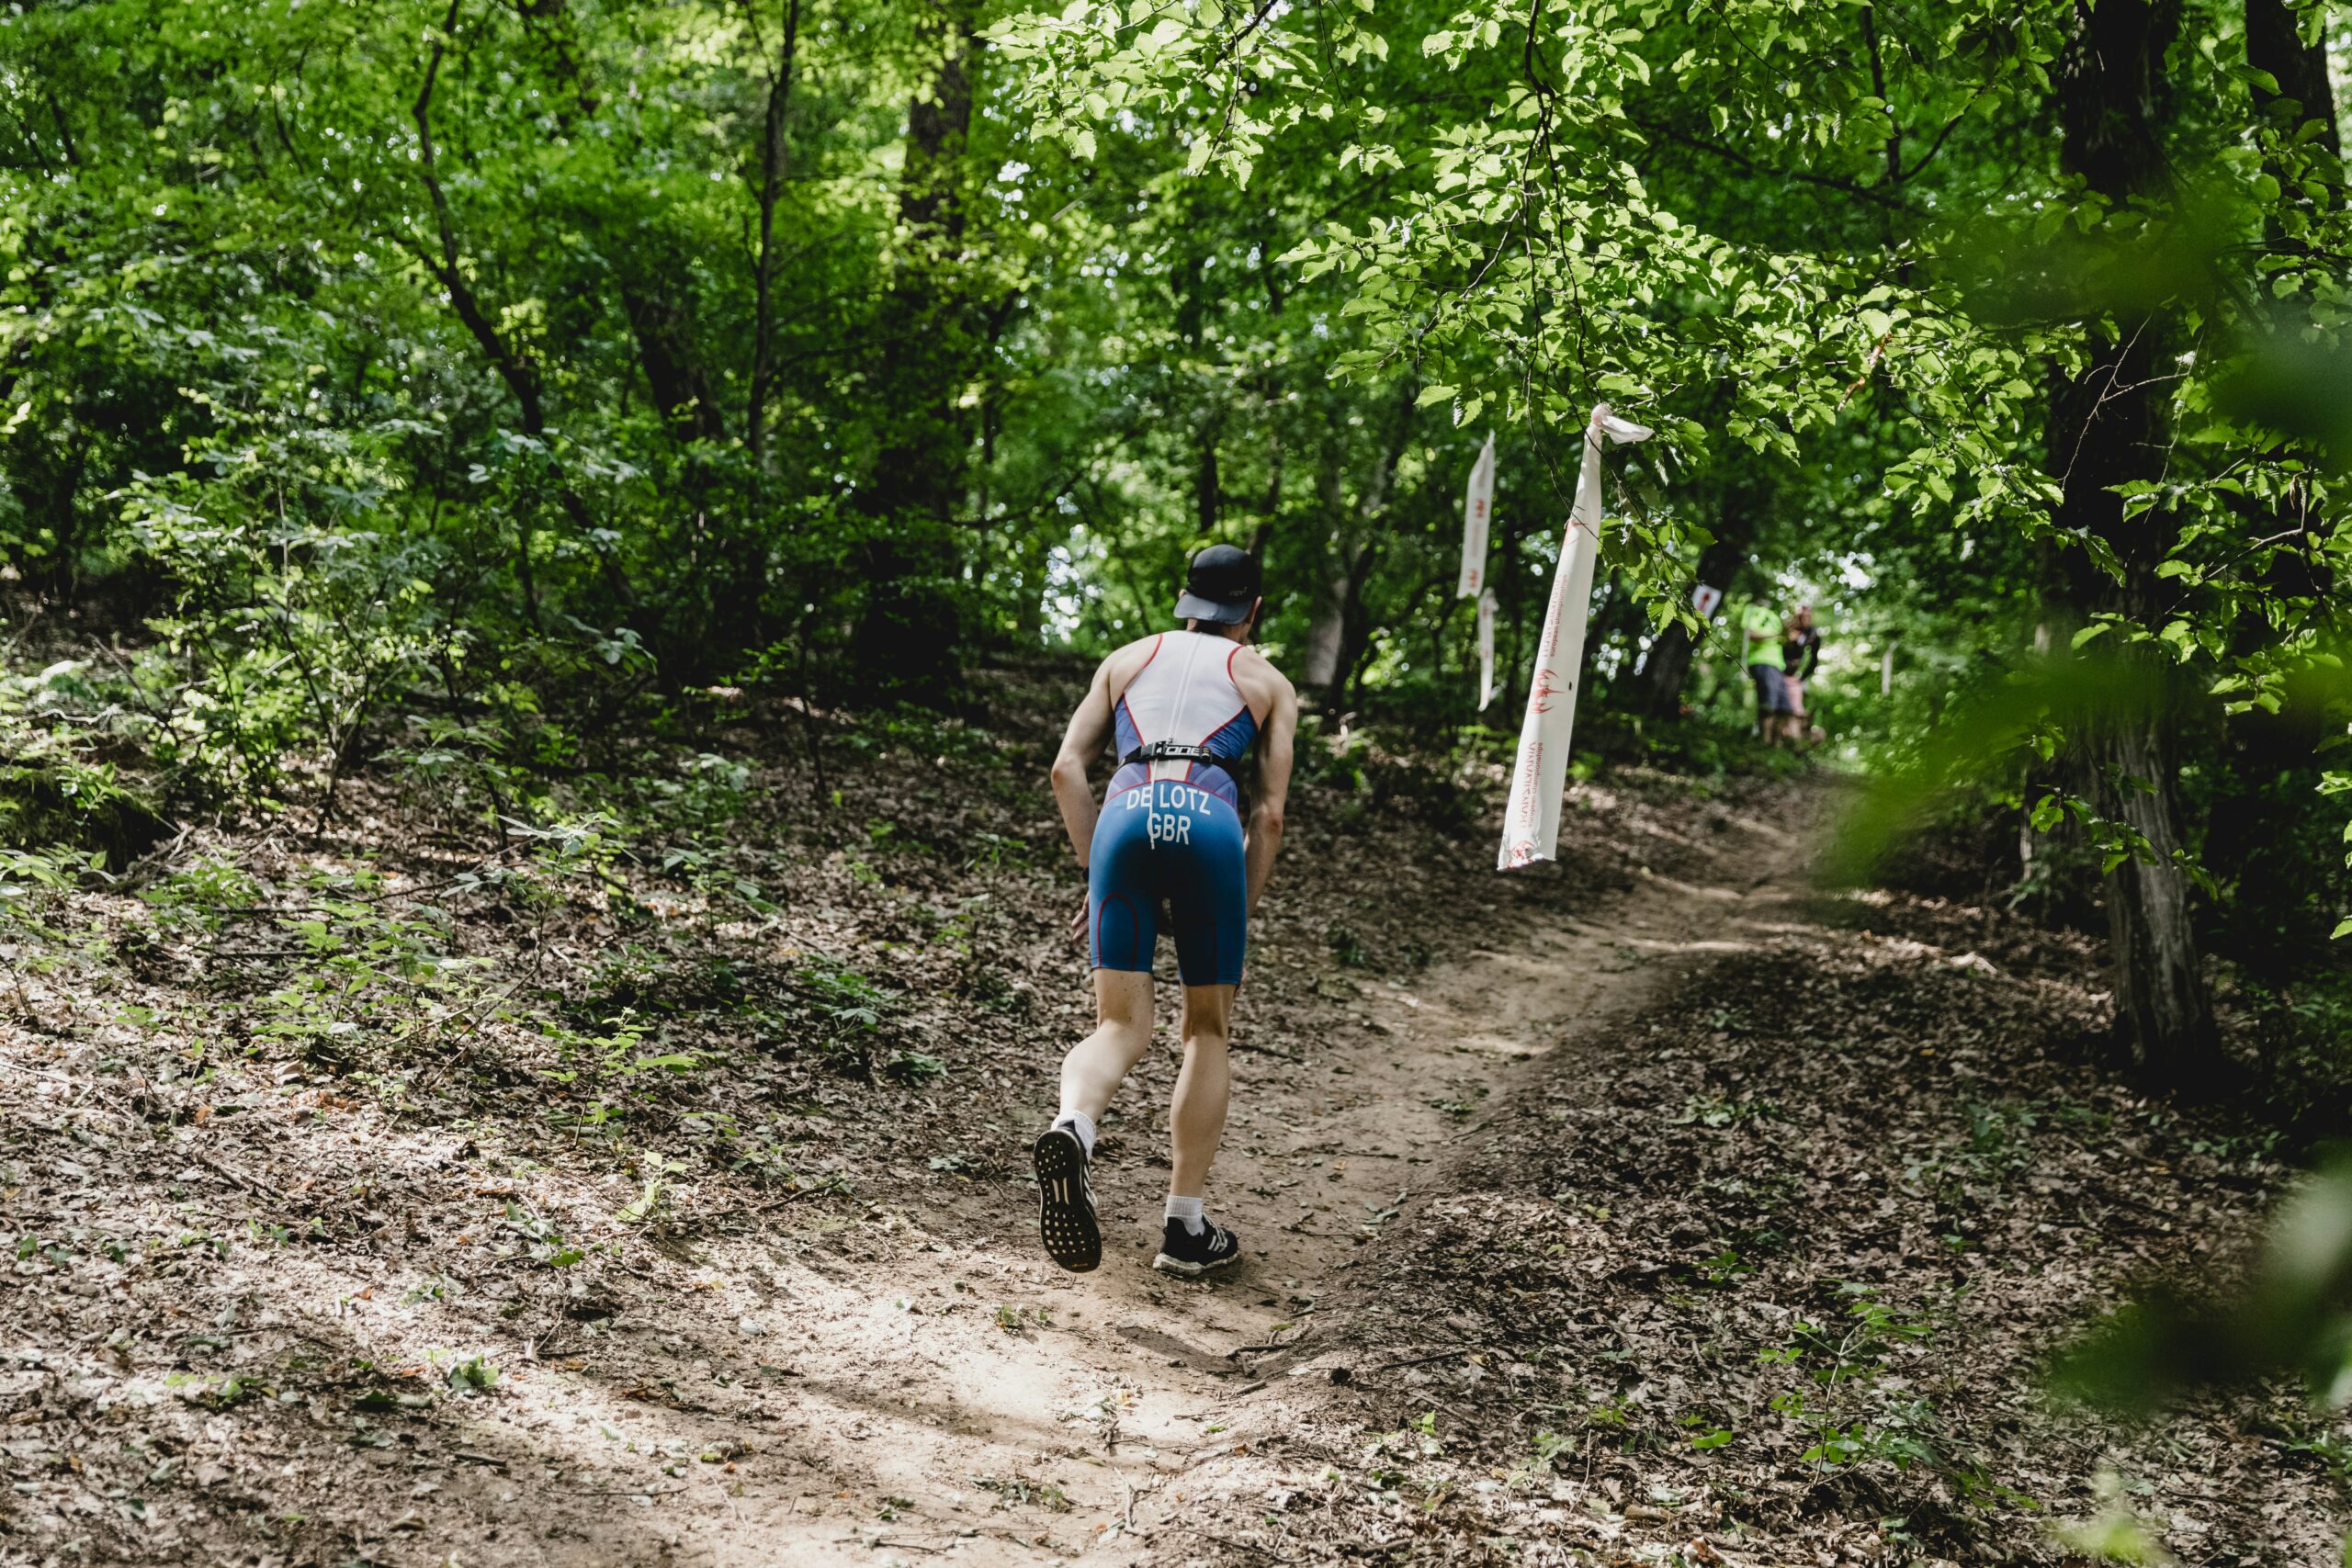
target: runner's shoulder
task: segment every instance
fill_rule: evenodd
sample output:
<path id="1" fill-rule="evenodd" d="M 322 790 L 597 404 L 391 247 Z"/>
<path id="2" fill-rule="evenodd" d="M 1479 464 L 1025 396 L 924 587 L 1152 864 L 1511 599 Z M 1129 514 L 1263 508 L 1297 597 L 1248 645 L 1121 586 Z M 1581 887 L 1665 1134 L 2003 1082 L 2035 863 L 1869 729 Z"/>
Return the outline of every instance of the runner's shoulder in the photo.
<path id="1" fill-rule="evenodd" d="M 1105 657 L 1098 668 L 1098 678 L 1115 687 L 1122 687 L 1149 661 L 1160 640 L 1157 634 L 1139 638 L 1124 645 Z"/>
<path id="2" fill-rule="evenodd" d="M 1283 697 L 1295 698 L 1295 692 L 1292 683 L 1260 649 L 1244 644 L 1232 661 L 1232 673 L 1238 681 L 1246 681 L 1270 699 Z"/>

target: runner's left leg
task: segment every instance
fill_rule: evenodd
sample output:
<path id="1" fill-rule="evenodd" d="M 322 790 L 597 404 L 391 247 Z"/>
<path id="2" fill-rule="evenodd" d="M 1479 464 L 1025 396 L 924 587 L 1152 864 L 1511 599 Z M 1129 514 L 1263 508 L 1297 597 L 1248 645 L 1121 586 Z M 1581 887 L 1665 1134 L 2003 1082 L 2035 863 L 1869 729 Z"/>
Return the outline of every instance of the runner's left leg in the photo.
<path id="1" fill-rule="evenodd" d="M 1209 1169 L 1219 1146 L 1227 1115 L 1230 1080 L 1228 1055 L 1229 1023 L 1236 988 L 1232 984 L 1187 987 L 1184 993 L 1184 1056 L 1176 1085 L 1171 1112 L 1171 1171 L 1170 1192 L 1172 1197 L 1197 1198 L 1203 1194 Z"/>
<path id="2" fill-rule="evenodd" d="M 1122 1079 L 1148 1046 L 1150 1035 L 1152 997 L 1148 972 L 1097 969 L 1098 1028 L 1065 1059 L 1060 1113 L 1032 1147 L 1039 1194 L 1039 1235 L 1046 1251 L 1060 1267 L 1079 1273 L 1093 1269 L 1101 1262 L 1101 1234 L 1088 1175 L 1096 1126 Z"/>

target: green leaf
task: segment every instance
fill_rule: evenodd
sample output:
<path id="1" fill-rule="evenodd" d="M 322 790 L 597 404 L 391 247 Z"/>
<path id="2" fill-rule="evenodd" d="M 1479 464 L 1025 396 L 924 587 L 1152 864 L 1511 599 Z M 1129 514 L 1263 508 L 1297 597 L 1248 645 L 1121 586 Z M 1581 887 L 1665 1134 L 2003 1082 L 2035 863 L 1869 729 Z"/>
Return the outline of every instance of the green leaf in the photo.
<path id="1" fill-rule="evenodd" d="M 1417 398 L 1416 407 L 1426 408 L 1435 404 L 1451 400 L 1456 396 L 1458 389 L 1454 386 L 1440 384 L 1424 387 Z"/>

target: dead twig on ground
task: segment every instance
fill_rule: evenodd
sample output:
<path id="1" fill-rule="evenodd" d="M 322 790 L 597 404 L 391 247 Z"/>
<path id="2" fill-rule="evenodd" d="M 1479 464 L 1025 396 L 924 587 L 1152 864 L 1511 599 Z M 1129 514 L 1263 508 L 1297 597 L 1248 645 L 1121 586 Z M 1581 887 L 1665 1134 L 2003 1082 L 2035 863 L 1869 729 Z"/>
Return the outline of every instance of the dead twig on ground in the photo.
<path id="1" fill-rule="evenodd" d="M 1295 1348 L 1311 1336 L 1311 1328 L 1306 1328 L 1289 1340 L 1272 1339 L 1261 1344 L 1237 1347 L 1226 1352 L 1228 1359 L 1247 1354 L 1264 1353 Z"/>
<path id="2" fill-rule="evenodd" d="M 187 1149 L 184 1151 L 192 1161 L 205 1168 L 237 1188 L 252 1195 L 260 1196 L 267 1194 L 270 1190 L 256 1183 L 219 1161 L 198 1150 Z"/>
<path id="3" fill-rule="evenodd" d="M 1489 1347 L 1475 1344 L 1458 1346 L 1419 1356 L 1381 1364 L 1373 1370 L 1382 1371 L 1408 1368 L 1430 1363 L 1457 1356 L 1485 1349 Z"/>

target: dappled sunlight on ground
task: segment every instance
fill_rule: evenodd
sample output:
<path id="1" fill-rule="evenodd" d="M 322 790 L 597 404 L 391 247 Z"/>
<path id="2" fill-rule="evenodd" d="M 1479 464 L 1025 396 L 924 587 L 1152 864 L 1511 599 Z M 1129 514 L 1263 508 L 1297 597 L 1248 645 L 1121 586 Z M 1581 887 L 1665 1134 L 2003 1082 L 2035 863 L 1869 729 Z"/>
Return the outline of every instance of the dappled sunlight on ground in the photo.
<path id="1" fill-rule="evenodd" d="M 2240 1213 L 2270 1179 L 2249 1163 L 2179 1153 L 2165 1128 L 2064 1055 L 2106 1017 L 2088 950 L 1984 910 L 1893 895 L 1813 896 L 1801 850 L 1837 786 L 1736 787 L 1712 799 L 1631 775 L 1581 787 L 1563 862 L 1496 877 L 1490 832 L 1436 776 L 1386 804 L 1334 791 L 1295 802 L 1286 871 L 1260 913 L 1236 1028 L 1236 1097 L 1210 1201 L 1246 1248 L 1231 1275 L 1187 1283 L 1148 1270 L 1159 1229 L 1174 1017 L 1104 1122 L 1095 1169 L 1106 1262 L 1072 1277 L 1038 1254 L 1025 1146 L 1051 1105 L 1053 1064 L 1088 1020 L 1087 980 L 1061 927 L 1075 882 L 1052 852 L 1042 793 L 983 771 L 956 793 L 967 816 L 889 794 L 889 751 L 879 749 L 831 827 L 741 834 L 762 908 L 642 874 L 634 886 L 515 862 L 516 886 L 457 891 L 446 858 L 212 840 L 198 852 L 244 868 L 89 896 L 85 932 L 10 977 L 15 1020 L 0 1025 L 0 1200 L 17 1242 L 15 1298 L 0 1303 L 10 1530 L 51 1558 L 392 1564 L 1190 1562 L 1212 1536 L 1235 1558 L 1306 1562 L 1422 1540 L 1471 1556 L 1503 1537 L 1530 1562 L 1586 1551 L 1656 1562 L 1702 1539 L 1725 1562 L 1862 1550 L 1900 1503 L 1958 1540 L 2038 1541 L 2018 1504 L 1933 1492 L 1880 1450 L 1824 1480 L 1804 1418 L 1755 1411 L 1799 1324 L 1849 1313 L 1839 1280 L 1970 1332 L 1890 1339 L 1883 1371 L 1939 1400 L 1938 1431 L 1976 1434 L 1969 1388 L 2014 1383 L 2075 1300 L 2117 1289 L 2119 1261 L 2177 1259 L 2184 1228 L 2228 1217 L 2152 1165 L 2098 1174 L 2067 1138 L 2081 1117 L 2147 1121 L 2113 1148 L 2219 1184 Z M 2021 1408 L 1974 1476 L 2085 1507 L 2096 1458 Z M 758 780 L 781 810 L 809 783 L 780 767 Z"/>

